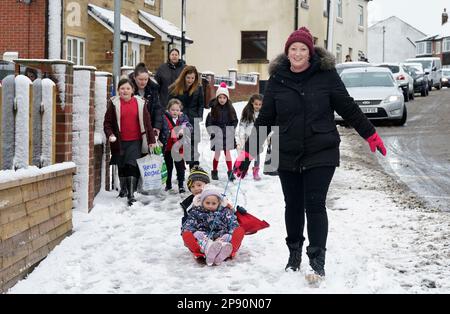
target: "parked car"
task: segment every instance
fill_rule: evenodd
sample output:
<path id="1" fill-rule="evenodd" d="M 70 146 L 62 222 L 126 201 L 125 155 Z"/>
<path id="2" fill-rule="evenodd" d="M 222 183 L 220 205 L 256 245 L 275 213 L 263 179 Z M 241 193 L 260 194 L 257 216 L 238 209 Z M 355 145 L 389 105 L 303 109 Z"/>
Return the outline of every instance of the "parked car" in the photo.
<path id="1" fill-rule="evenodd" d="M 408 102 L 410 99 L 414 99 L 414 79 L 410 76 L 402 65 L 398 63 L 383 63 L 376 66 L 387 68 L 391 70 L 395 79 L 401 88 L 402 88 L 405 102 Z"/>
<path id="2" fill-rule="evenodd" d="M 414 92 L 416 93 L 420 93 L 422 97 L 423 96 L 428 96 L 429 92 L 429 85 L 428 76 L 424 73 L 422 65 L 419 63 L 406 63 L 404 64 L 403 64 L 406 70 L 414 80 Z"/>
<path id="3" fill-rule="evenodd" d="M 407 63 L 412 62 L 417 63 L 421 63 L 424 69 L 425 74 L 428 75 L 429 83 L 430 81 L 429 88 L 430 92 L 433 86 L 434 87 L 439 90 L 443 86 L 441 85 L 442 71 L 442 66 L 440 58 L 434 57 L 423 57 L 421 58 L 412 58 L 405 61 Z"/>
<path id="4" fill-rule="evenodd" d="M 442 86 L 449 87 L 450 87 L 450 68 L 443 68 L 442 71 L 442 80 L 441 78 Z"/>
<path id="5" fill-rule="evenodd" d="M 349 62 L 341 63 L 336 65 L 336 69 L 339 75 L 344 69 L 354 68 L 365 67 L 369 67 L 373 66 L 371 63 L 359 61 L 354 61 L 356 62 Z"/>
<path id="6" fill-rule="evenodd" d="M 367 67 L 365 68 L 346 69 L 341 74 L 342 80 L 351 96 L 359 106 L 363 113 L 371 120 L 392 120 L 394 124 L 399 126 L 404 125 L 407 119 L 407 111 L 404 100 L 403 93 L 393 75 L 389 69 L 382 67 Z M 335 112 L 335 119 L 338 123 L 344 120 Z"/>
<path id="7" fill-rule="evenodd" d="M 0 60 L 0 83 L 1 85 L 1 81 L 7 76 L 15 73 L 15 65 L 14 63 Z"/>

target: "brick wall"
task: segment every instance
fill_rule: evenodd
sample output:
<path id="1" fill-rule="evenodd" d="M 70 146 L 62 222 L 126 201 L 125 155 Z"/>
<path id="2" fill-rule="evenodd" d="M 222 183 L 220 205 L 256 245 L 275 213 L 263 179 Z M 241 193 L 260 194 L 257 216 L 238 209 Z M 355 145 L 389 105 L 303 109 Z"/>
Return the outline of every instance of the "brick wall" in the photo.
<path id="1" fill-rule="evenodd" d="M 1 20 L 0 43 L 0 57 L 7 51 L 18 51 L 20 58 L 45 58 L 46 34 L 45 34 L 47 10 L 46 9 L 46 0 L 34 0 L 28 5 L 20 3 L 16 0 L 2 0 L 0 3 Z"/>
<path id="2" fill-rule="evenodd" d="M 75 171 L 75 167 L 68 167 L 63 170 L 57 170 L 23 179 L 0 183 L 0 197 L 2 201 L 0 205 L 0 293 L 5 292 L 26 275 L 36 264 L 47 256 L 49 252 L 71 233 L 72 227 L 72 176 Z"/>

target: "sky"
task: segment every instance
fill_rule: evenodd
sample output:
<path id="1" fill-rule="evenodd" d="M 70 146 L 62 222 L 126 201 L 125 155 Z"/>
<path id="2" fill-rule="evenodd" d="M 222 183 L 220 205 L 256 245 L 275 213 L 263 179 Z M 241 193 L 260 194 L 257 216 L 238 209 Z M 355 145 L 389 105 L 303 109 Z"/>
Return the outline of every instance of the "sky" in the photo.
<path id="1" fill-rule="evenodd" d="M 426 1 L 420 0 L 374 0 L 369 2 L 368 13 L 369 11 L 369 26 L 374 24 L 379 21 L 387 18 L 391 16 L 396 16 L 421 31 L 428 35 L 436 34 L 439 33 L 441 22 L 441 15 L 445 7 L 449 13 L 450 8 L 450 0 L 430 0 Z"/>

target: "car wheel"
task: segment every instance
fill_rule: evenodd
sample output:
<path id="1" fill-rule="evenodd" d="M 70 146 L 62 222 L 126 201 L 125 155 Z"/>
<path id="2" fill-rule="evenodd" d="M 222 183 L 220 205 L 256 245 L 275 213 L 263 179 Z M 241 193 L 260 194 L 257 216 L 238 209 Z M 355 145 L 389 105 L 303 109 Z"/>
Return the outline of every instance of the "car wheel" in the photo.
<path id="1" fill-rule="evenodd" d="M 410 95 L 410 99 L 413 100 L 414 100 L 415 97 L 414 92 L 413 90 L 412 93 Z"/>
<path id="2" fill-rule="evenodd" d="M 424 97 L 427 95 L 427 87 L 425 86 L 423 86 L 421 90 L 421 96 Z"/>
<path id="3" fill-rule="evenodd" d="M 402 126 L 406 123 L 407 117 L 407 110 L 405 105 L 404 107 L 403 114 L 401 118 L 397 120 L 395 120 L 394 125 L 397 126 Z"/>
<path id="4" fill-rule="evenodd" d="M 429 89 L 427 87 L 426 92 L 426 96 L 430 95 L 429 94 Z"/>
<path id="5" fill-rule="evenodd" d="M 431 82 L 429 82 L 428 90 L 431 91 L 432 91 L 433 84 L 432 80 Z"/>
<path id="6" fill-rule="evenodd" d="M 404 92 L 404 101 L 407 102 L 409 101 L 409 93 L 408 90 L 405 94 Z"/>
<path id="7" fill-rule="evenodd" d="M 440 82 L 438 86 L 437 85 L 436 89 L 439 90 L 442 88 L 442 83 Z"/>

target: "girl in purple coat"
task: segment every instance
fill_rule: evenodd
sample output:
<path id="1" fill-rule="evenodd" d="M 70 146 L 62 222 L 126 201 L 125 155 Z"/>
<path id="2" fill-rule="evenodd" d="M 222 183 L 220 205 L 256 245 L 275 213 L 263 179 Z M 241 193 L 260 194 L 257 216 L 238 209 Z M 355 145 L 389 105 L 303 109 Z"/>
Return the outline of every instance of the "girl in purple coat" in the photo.
<path id="1" fill-rule="evenodd" d="M 206 185 L 202 193 L 194 198 L 193 207 L 189 212 L 187 217 L 182 226 L 182 232 L 189 231 L 193 233 L 199 244 L 202 253 L 204 253 L 206 258 L 206 263 L 208 266 L 219 265 L 232 254 L 233 247 L 231 243 L 233 231 L 239 226 L 234 212 L 225 206 L 227 202 L 220 191 L 216 188 L 209 185 Z"/>

